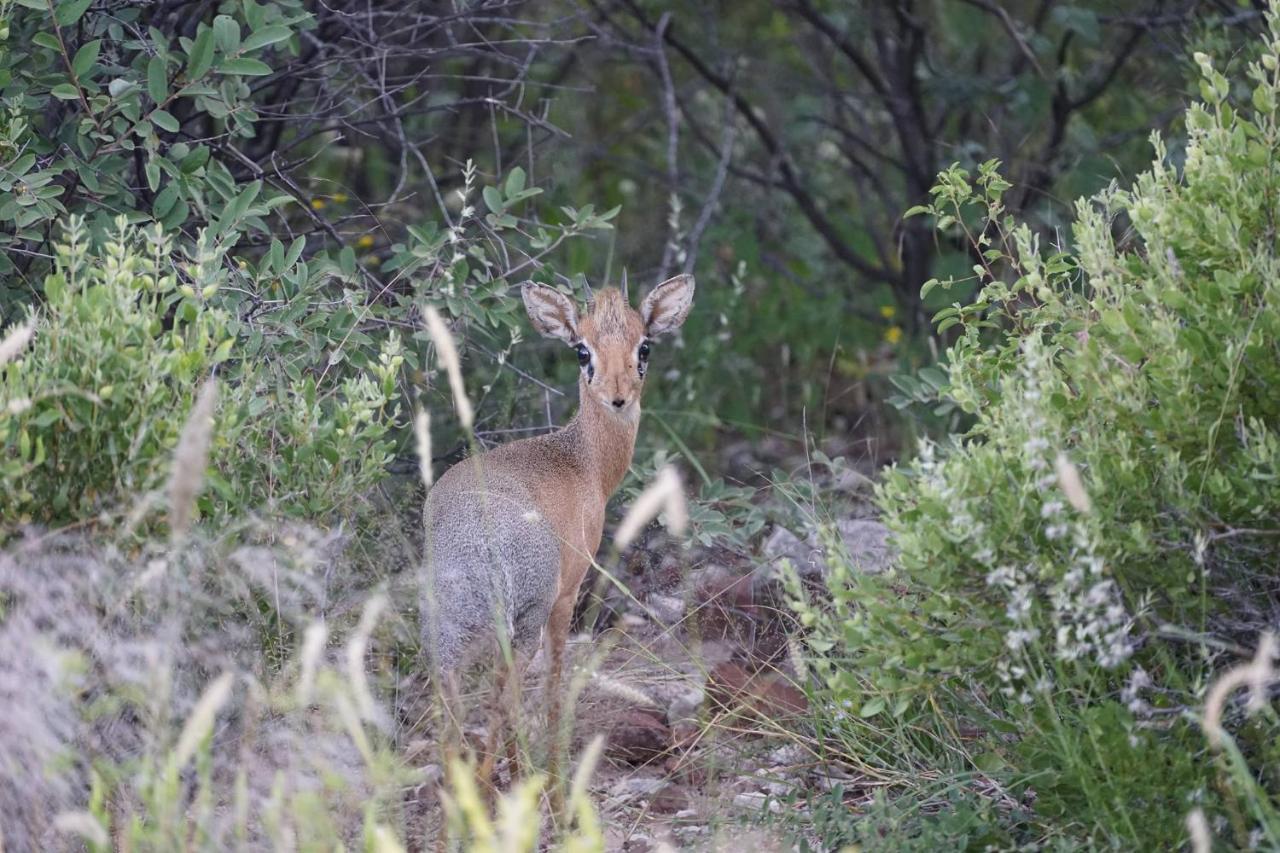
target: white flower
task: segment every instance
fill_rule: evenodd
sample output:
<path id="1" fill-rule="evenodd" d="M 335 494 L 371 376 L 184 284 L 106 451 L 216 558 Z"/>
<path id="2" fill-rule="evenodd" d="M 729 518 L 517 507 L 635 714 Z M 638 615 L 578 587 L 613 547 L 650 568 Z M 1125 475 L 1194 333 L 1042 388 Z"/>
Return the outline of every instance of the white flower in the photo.
<path id="1" fill-rule="evenodd" d="M 1024 443 L 1023 448 L 1024 452 L 1028 455 L 1035 455 L 1046 451 L 1049 447 L 1049 442 L 1041 436 L 1033 436 Z"/>

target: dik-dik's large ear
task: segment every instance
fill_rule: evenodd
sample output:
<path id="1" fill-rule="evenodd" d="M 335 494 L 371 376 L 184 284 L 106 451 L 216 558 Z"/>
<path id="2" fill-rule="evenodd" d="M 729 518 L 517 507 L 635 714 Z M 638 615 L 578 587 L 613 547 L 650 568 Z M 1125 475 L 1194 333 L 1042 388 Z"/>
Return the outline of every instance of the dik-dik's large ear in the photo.
<path id="1" fill-rule="evenodd" d="M 656 286 L 643 300 L 640 312 L 646 327 L 646 334 L 653 337 L 675 330 L 683 324 L 691 308 L 695 287 L 693 275 L 680 274 Z"/>
<path id="2" fill-rule="evenodd" d="M 531 282 L 525 282 L 522 286 L 522 296 L 528 314 L 536 330 L 542 335 L 559 339 L 571 344 L 575 343 L 580 339 L 577 310 L 573 300 L 553 288 Z"/>

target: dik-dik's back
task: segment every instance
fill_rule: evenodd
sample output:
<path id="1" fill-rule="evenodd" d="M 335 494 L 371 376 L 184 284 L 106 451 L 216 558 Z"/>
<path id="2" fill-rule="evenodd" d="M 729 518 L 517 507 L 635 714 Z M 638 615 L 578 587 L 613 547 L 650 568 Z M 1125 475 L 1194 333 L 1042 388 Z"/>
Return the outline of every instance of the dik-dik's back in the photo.
<path id="1" fill-rule="evenodd" d="M 432 489 L 425 505 L 427 582 L 423 586 L 422 610 L 424 641 L 438 668 L 456 670 L 497 627 L 520 649 L 535 648 L 558 592 L 563 560 L 560 535 L 544 507 L 547 498 L 561 493 L 568 460 L 557 450 L 553 435 L 514 443 L 463 462 L 450 469 Z"/>
<path id="2" fill-rule="evenodd" d="M 515 442 L 466 460 L 449 470 L 430 491 L 425 508 L 426 543 L 421 592 L 423 646 L 438 670 L 454 672 L 475 653 L 492 651 L 495 633 L 502 632 L 519 655 L 534 651 L 545 625 L 550 639 L 553 669 L 558 669 L 578 589 L 601 540 L 607 500 L 620 483 L 630 463 L 640 416 L 640 400 L 653 337 L 678 327 L 688 314 L 694 287 L 691 276 L 678 276 L 653 289 L 637 312 L 629 306 L 624 291 L 605 289 L 592 299 L 581 316 L 573 300 L 552 288 L 526 283 L 522 295 L 534 326 L 544 335 L 559 338 L 574 348 L 580 367 L 578 414 L 565 428 L 550 434 Z"/>

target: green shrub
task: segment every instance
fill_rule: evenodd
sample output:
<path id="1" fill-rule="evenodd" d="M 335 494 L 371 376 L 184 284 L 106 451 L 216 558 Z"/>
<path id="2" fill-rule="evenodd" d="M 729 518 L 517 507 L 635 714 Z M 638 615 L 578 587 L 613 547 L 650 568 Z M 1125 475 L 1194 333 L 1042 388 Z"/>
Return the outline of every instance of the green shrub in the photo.
<path id="1" fill-rule="evenodd" d="M 131 509 L 130 501 L 156 492 L 168 474 L 172 453 L 200 382 L 215 374 L 224 387 L 212 444 L 210 490 L 201 503 L 205 511 L 227 516 L 272 507 L 284 512 L 323 516 L 355 501 L 383 472 L 391 448 L 388 433 L 395 416 L 395 377 L 403 360 L 396 335 L 387 336 L 368 370 L 348 370 L 328 380 L 310 371 L 293 375 L 281 365 L 281 352 L 252 350 L 232 331 L 241 328 L 218 299 L 225 274 L 225 255 L 202 240 L 196 256 L 180 261 L 158 227 L 139 232 L 118 221 L 115 236 L 93 245 L 78 219 L 73 219 L 57 255 L 57 269 L 45 281 L 46 304 L 30 314 L 36 330 L 30 348 L 0 368 L 0 514 L 6 521 L 54 523 L 86 519 L 101 510 Z"/>
<path id="2" fill-rule="evenodd" d="M 297 31 L 311 22 L 298 1 L 221 3 L 218 14 L 187 29 L 191 37 L 175 38 L 161 30 L 166 10 L 125 3 L 102 5 L 83 0 L 11 0 L 3 4 L 0 28 L 0 274 L 11 276 L 21 267 L 39 275 L 47 267 L 40 261 L 50 248 L 55 223 L 72 214 L 84 216 L 91 232 L 105 234 L 118 214 L 134 222 L 159 221 L 170 231 L 206 223 L 223 235 L 235 228 L 265 230 L 262 217 L 292 197 L 280 193 L 258 199 L 261 182 L 241 184 L 227 165 L 241 166 L 231 151 L 237 142 L 252 137 L 257 116 L 251 82 L 271 73 L 276 54 L 296 50 Z M 0 293 L 0 304 L 22 296 L 22 288 Z"/>
<path id="3" fill-rule="evenodd" d="M 1193 800 L 1246 836 L 1254 828 L 1208 760 L 1191 711 L 1220 651 L 1248 644 L 1266 607 L 1255 606 L 1258 571 L 1280 558 L 1280 285 L 1274 211 L 1280 194 L 1280 17 L 1271 12 L 1269 40 L 1251 69 L 1251 103 L 1233 105 L 1230 82 L 1199 54 L 1204 101 L 1187 110 L 1185 160 L 1178 170 L 1157 137 L 1155 163 L 1128 191 L 1113 188 L 1078 204 L 1072 252 L 1042 248 L 1042 238 L 1006 216 L 1000 198 L 1008 187 L 990 162 L 973 175 L 954 167 L 941 175 L 926 213 L 973 248 L 980 290 L 971 304 L 956 304 L 936 315 L 940 330 L 960 327 L 948 354 L 946 396 L 975 420 L 969 432 L 941 446 L 925 443 L 913 465 L 888 473 L 878 498 L 899 550 L 896 569 L 885 577 L 861 577 L 843 564 L 833 567 L 831 611 L 800 605 L 816 648 L 830 653 L 816 664 L 834 703 L 848 702 L 853 712 L 840 726 L 847 744 L 899 743 L 903 726 L 937 736 L 912 739 L 912 753 L 931 752 L 958 771 L 979 769 L 1033 801 L 1039 818 L 1069 837 L 1136 847 L 1174 846 L 1184 840 L 1183 817 Z"/>

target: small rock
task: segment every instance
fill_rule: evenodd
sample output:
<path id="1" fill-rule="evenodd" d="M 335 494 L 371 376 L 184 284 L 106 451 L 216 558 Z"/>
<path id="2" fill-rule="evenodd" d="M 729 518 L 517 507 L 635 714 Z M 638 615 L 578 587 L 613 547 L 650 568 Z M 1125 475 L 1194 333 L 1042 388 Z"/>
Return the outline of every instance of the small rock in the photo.
<path id="1" fill-rule="evenodd" d="M 874 487 L 875 481 L 863 473 L 852 468 L 841 468 L 835 474 L 830 488 L 838 491 L 855 494 L 871 491 Z"/>
<path id="2" fill-rule="evenodd" d="M 622 629 L 638 629 L 643 628 L 648 625 L 648 620 L 638 614 L 627 612 L 622 615 L 619 621 Z"/>
<path id="3" fill-rule="evenodd" d="M 749 574 L 739 575 L 718 567 L 713 570 L 707 570 L 699 575 L 692 593 L 693 607 L 697 615 L 698 634 L 703 642 L 723 640 L 737 644 L 750 637 L 754 630 L 754 618 L 757 611 L 753 576 Z"/>
<path id="4" fill-rule="evenodd" d="M 426 785 L 433 785 L 441 783 L 443 780 L 444 774 L 440 765 L 436 763 L 430 763 L 417 768 L 419 784 Z"/>
<path id="5" fill-rule="evenodd" d="M 813 774 L 811 784 L 823 791 L 831 791 L 838 787 L 849 789 L 855 783 L 853 777 L 838 771 L 829 770 L 824 773 Z"/>
<path id="6" fill-rule="evenodd" d="M 670 729 L 655 713 L 638 709 L 628 709 L 615 716 L 609 723 L 605 752 L 610 758 L 634 765 L 644 765 L 660 758 L 672 748 L 672 734 Z"/>
<path id="7" fill-rule="evenodd" d="M 670 784 L 649 796 L 650 811 L 656 814 L 677 814 L 689 810 L 691 798 L 689 792 L 684 787 L 674 784 Z"/>
<path id="8" fill-rule="evenodd" d="M 872 574 L 883 572 L 890 564 L 894 558 L 893 549 L 890 543 L 890 531 L 885 525 L 875 520 L 861 519 L 842 519 L 836 523 L 844 546 L 857 569 L 865 573 Z"/>
<path id="9" fill-rule="evenodd" d="M 685 610 L 685 603 L 683 599 L 672 596 L 660 595 L 649 595 L 646 601 L 649 612 L 659 623 L 665 626 L 673 625 L 679 622 L 684 618 Z"/>
<path id="10" fill-rule="evenodd" d="M 777 674 L 761 674 L 752 676 L 741 665 L 731 662 L 716 665 L 711 671 L 708 686 L 712 694 L 729 709 L 741 708 L 748 709 L 774 719 L 801 715 L 808 710 L 807 695 Z"/>
<path id="11" fill-rule="evenodd" d="M 746 792 L 735 795 L 733 802 L 735 806 L 746 810 L 758 812 L 766 808 L 773 813 L 779 813 L 782 809 L 782 805 L 775 799 L 762 792 Z"/>
<path id="12" fill-rule="evenodd" d="M 738 574 L 722 567 L 716 566 L 702 572 L 695 578 L 694 595 L 696 604 L 701 608 L 708 607 L 750 609 L 755 605 L 755 595 L 749 575 Z"/>
<path id="13" fill-rule="evenodd" d="M 799 576 L 806 579 L 821 579 L 827 575 L 829 555 L 823 544 L 823 538 L 818 529 L 811 530 L 803 543 L 793 532 L 777 526 L 762 546 L 762 554 L 767 560 L 753 572 L 754 583 L 758 586 L 775 582 L 782 577 L 783 558 L 788 559 Z M 854 569 L 869 574 L 876 574 L 884 571 L 892 562 L 894 554 L 890 541 L 890 532 L 885 525 L 876 520 L 847 518 L 836 521 L 836 530 Z"/>
<path id="14" fill-rule="evenodd" d="M 772 562 L 788 559 L 802 575 L 816 567 L 821 557 L 821 549 L 815 549 L 811 543 L 804 542 L 793 532 L 781 526 L 776 526 L 762 544 L 762 554 Z"/>
<path id="15" fill-rule="evenodd" d="M 694 688 L 677 695 L 672 699 L 668 707 L 667 716 L 668 723 L 673 725 L 678 722 L 697 718 L 700 710 L 706 698 L 706 692 L 700 688 Z"/>
<path id="16" fill-rule="evenodd" d="M 622 847 L 624 853 L 647 853 L 654 849 L 653 839 L 649 836 L 641 834 L 635 834 L 626 840 Z"/>
<path id="17" fill-rule="evenodd" d="M 661 790 L 668 785 L 666 780 L 657 778 L 639 777 L 628 777 L 620 780 L 610 788 L 610 796 L 622 800 L 629 800 L 649 797 Z"/>
<path id="18" fill-rule="evenodd" d="M 770 752 L 768 756 L 769 763 L 773 765 L 781 765 L 792 767 L 812 762 L 811 753 L 803 747 L 797 744 L 786 744 Z"/>
<path id="19" fill-rule="evenodd" d="M 782 767 L 767 768 L 757 770 L 754 782 L 766 792 L 775 796 L 783 796 L 793 791 L 797 787 L 794 779 L 789 778 L 788 768 Z"/>

